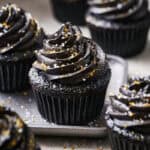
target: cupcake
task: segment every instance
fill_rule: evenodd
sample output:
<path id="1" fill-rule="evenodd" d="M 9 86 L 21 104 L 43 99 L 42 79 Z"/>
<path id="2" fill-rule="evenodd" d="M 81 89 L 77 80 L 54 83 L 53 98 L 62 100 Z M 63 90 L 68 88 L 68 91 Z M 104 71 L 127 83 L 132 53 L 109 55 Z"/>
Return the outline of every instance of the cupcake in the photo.
<path id="1" fill-rule="evenodd" d="M 29 84 L 28 79 L 28 72 L 35 58 L 34 50 L 36 50 L 42 48 L 42 41 L 44 37 L 44 35 L 43 31 L 39 26 L 37 22 L 33 19 L 31 15 L 23 10 L 24 9 L 19 8 L 14 4 L 8 4 L 4 6 L 3 6 L 0 11 L 0 91 L 6 92 L 10 92 L 19 91 L 24 89 L 28 87 Z"/>
<path id="2" fill-rule="evenodd" d="M 74 24 L 79 25 L 85 25 L 85 13 L 88 7 L 87 2 L 87 0 L 51 0 L 53 10 L 55 18 L 62 22 L 70 21 L 71 22 Z"/>
<path id="3" fill-rule="evenodd" d="M 110 69 L 106 57 L 101 48 L 96 45 L 91 39 L 84 37 L 78 27 L 74 26 L 69 23 L 65 23 L 55 34 L 49 36 L 47 40 L 44 43 L 44 48 L 39 51 L 36 56 L 37 60 L 33 64 L 33 66 L 29 73 L 30 82 L 36 99 L 39 111 L 44 118 L 49 121 L 57 124 L 70 125 L 82 125 L 86 124 L 94 119 L 100 115 L 104 102 L 105 94 L 110 78 Z"/>
<path id="4" fill-rule="evenodd" d="M 120 93 L 117 95 L 111 96 L 111 98 L 112 106 L 109 107 L 106 114 L 106 120 L 108 128 L 110 140 L 111 142 L 112 150 L 149 150 L 150 148 L 150 76 L 148 77 L 131 79 L 128 85 L 125 85 L 120 88 Z"/>
<path id="5" fill-rule="evenodd" d="M 40 150 L 40 149 L 37 145 L 35 141 L 35 140 L 34 136 L 30 130 L 20 117 L 16 113 L 5 107 L 1 107 L 0 105 L 0 149 L 3 150 Z"/>
<path id="6" fill-rule="evenodd" d="M 106 0 L 102 1 L 92 0 L 87 1 L 89 2 L 90 7 L 87 13 L 86 17 L 86 21 L 90 30 L 91 34 L 91 35 L 96 42 L 103 48 L 106 53 L 117 55 L 124 57 L 129 57 L 134 56 L 143 51 L 147 40 L 147 36 L 150 24 L 150 13 L 148 9 L 148 1 L 146 0 L 118 0 L 108 1 Z"/>

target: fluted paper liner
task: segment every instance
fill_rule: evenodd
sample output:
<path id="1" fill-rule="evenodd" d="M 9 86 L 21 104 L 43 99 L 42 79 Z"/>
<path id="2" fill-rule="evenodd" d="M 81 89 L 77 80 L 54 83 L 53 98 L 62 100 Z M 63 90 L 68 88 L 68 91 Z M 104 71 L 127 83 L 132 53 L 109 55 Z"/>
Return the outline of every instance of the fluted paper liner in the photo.
<path id="1" fill-rule="evenodd" d="M 0 62 L 0 91 L 5 92 L 11 92 L 20 91 L 26 89 L 29 85 L 28 76 L 28 72 L 32 65 L 33 59 L 34 58 L 31 58 L 29 59 L 24 60 L 16 61 Z"/>
<path id="2" fill-rule="evenodd" d="M 150 148 L 150 142 L 148 143 L 147 143 L 143 141 L 139 141 L 133 140 L 129 138 L 125 137 L 124 136 L 117 133 L 113 131 L 110 130 L 112 129 L 108 129 L 110 142 L 112 150 L 149 150 Z"/>
<path id="3" fill-rule="evenodd" d="M 104 102 L 106 88 L 102 90 L 97 93 L 94 92 L 82 94 L 57 94 L 59 93 L 52 94 L 46 91 L 39 90 L 33 87 L 33 91 L 36 99 L 39 111 L 44 118 L 50 122 L 57 123 L 55 124 L 72 125 L 82 125 L 86 124 L 95 119 L 100 115 Z"/>
<path id="4" fill-rule="evenodd" d="M 113 28 L 98 27 L 88 24 L 91 34 L 92 38 L 99 44 L 106 53 L 111 54 L 118 55 L 124 57 L 129 57 L 134 56 L 138 54 L 144 50 L 146 44 L 149 27 L 150 25 L 146 22 L 144 22 L 136 26 L 136 24 L 131 26 L 125 27 L 121 27 L 121 25 L 120 24 L 120 28 L 116 29 L 112 27 Z"/>

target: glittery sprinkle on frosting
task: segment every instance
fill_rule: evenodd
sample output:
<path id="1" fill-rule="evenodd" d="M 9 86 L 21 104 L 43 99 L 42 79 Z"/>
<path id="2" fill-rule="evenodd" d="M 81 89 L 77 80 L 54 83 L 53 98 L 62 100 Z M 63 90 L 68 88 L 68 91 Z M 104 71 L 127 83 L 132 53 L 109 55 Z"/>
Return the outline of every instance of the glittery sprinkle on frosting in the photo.
<path id="1" fill-rule="evenodd" d="M 0 53 L 1 55 L 5 54 L 9 54 L 19 52 L 23 52 L 29 50 L 35 50 L 38 44 L 39 47 L 40 43 L 39 42 L 43 34 L 43 31 L 39 26 L 36 20 L 32 18 L 31 14 L 26 12 L 25 11 L 14 4 L 7 4 L 0 9 Z"/>
<path id="2" fill-rule="evenodd" d="M 97 74 L 99 74 L 103 73 L 106 64 L 105 55 L 99 47 L 99 51 L 97 51 L 98 47 L 93 41 L 83 36 L 79 28 L 69 23 L 66 23 L 55 33 L 52 35 L 46 40 L 44 44 L 44 48 L 40 50 L 37 54 L 37 60 L 38 61 L 34 62 L 33 67 L 45 73 L 45 74 L 48 78 L 51 81 L 55 81 L 60 82 L 66 84 L 75 84 L 83 82 L 86 82 L 87 80 L 96 79 Z"/>
<path id="3" fill-rule="evenodd" d="M 106 114 L 106 118 L 108 125 L 109 126 L 114 129 L 120 130 L 120 132 L 122 131 L 126 131 L 125 133 L 137 135 L 139 135 L 138 138 L 145 138 L 149 139 L 150 137 L 150 75 L 149 77 L 139 78 L 135 78 L 131 79 L 127 85 L 123 85 L 120 89 L 120 93 L 118 95 L 114 95 L 110 96 L 111 100 L 112 106 L 109 107 Z"/>

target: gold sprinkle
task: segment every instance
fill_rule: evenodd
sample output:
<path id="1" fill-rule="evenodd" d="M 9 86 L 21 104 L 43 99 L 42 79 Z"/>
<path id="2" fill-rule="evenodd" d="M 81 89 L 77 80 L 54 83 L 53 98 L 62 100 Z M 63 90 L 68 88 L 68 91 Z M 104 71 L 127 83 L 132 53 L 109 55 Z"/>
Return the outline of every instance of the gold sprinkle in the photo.
<path id="1" fill-rule="evenodd" d="M 135 103 L 134 102 L 130 102 L 129 105 L 131 106 L 135 106 Z"/>
<path id="2" fill-rule="evenodd" d="M 1 24 L 6 28 L 9 28 L 11 26 L 9 25 L 5 22 Z"/>
<path id="3" fill-rule="evenodd" d="M 20 128 L 21 128 L 25 125 L 24 124 L 20 119 L 17 119 L 16 122 L 16 126 Z"/>
<path id="4" fill-rule="evenodd" d="M 139 86 L 140 83 L 141 82 L 136 80 L 132 83 L 137 85 L 138 84 Z"/>
<path id="5" fill-rule="evenodd" d="M 41 67 L 45 72 L 47 69 L 47 65 L 43 63 L 41 63 Z"/>
<path id="6" fill-rule="evenodd" d="M 68 32 L 68 28 L 66 27 L 64 27 L 64 32 Z"/>
<path id="7" fill-rule="evenodd" d="M 133 114 L 135 113 L 129 112 L 129 116 L 132 117 L 135 115 Z"/>
<path id="8" fill-rule="evenodd" d="M 10 134 L 10 130 L 3 130 L 2 133 L 2 135 L 7 136 Z"/>
<path id="9" fill-rule="evenodd" d="M 94 70 L 88 74 L 90 75 L 88 76 L 93 77 L 94 76 L 96 71 Z"/>

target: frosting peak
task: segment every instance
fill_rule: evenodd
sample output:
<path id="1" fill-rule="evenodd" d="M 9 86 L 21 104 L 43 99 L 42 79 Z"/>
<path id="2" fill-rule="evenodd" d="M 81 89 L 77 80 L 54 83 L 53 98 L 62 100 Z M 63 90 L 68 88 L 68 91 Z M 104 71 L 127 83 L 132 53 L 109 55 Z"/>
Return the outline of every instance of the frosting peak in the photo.
<path id="1" fill-rule="evenodd" d="M 126 131 L 130 133 L 131 132 L 143 135 L 150 135 L 150 75 L 149 77 L 141 78 L 135 78 L 130 80 L 128 85 L 125 85 L 120 88 L 120 93 L 117 95 L 115 95 L 111 96 L 111 98 L 112 106 L 108 109 L 107 114 L 109 117 L 108 121 L 108 125 L 112 127 L 113 128 L 125 129 Z"/>
<path id="2" fill-rule="evenodd" d="M 99 49 L 95 43 L 89 39 L 82 36 L 82 34 L 79 28 L 70 24 L 71 23 L 65 23 L 57 32 L 52 35 L 45 41 L 44 45 L 44 49 L 41 49 L 37 54 L 37 61 L 32 65 L 36 68 L 41 71 L 45 71 L 46 75 L 50 81 L 56 81 L 67 84 L 75 84 L 86 81 L 92 78 L 92 79 L 96 77 L 97 72 L 104 68 L 105 60 L 105 56 L 104 54 L 100 49 L 98 54 L 97 48 L 98 49 Z"/>
<path id="3" fill-rule="evenodd" d="M 30 14 L 26 12 L 22 9 L 18 7 L 14 4 L 8 4 L 4 6 L 3 6 L 0 11 L 0 54 L 12 53 L 17 52 L 21 52 L 27 50 L 35 50 L 35 46 L 36 47 L 40 45 L 39 41 L 40 41 L 43 35 L 43 32 L 41 28 L 39 28 L 39 26 L 35 19 L 32 18 L 31 14 Z"/>
<path id="4" fill-rule="evenodd" d="M 50 37 L 49 35 L 49 40 L 47 41 L 49 46 L 55 45 L 55 43 L 57 47 L 58 46 L 61 48 L 65 48 L 72 47 L 75 41 L 77 41 L 75 42 L 79 41 L 82 35 L 81 36 L 81 32 L 79 28 L 75 26 L 73 26 L 69 23 L 67 23 L 63 25 L 62 26 L 59 31 L 58 31 L 52 35 Z"/>

